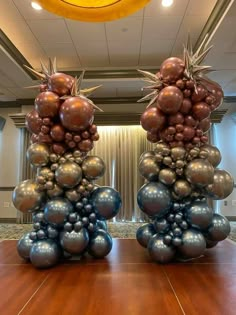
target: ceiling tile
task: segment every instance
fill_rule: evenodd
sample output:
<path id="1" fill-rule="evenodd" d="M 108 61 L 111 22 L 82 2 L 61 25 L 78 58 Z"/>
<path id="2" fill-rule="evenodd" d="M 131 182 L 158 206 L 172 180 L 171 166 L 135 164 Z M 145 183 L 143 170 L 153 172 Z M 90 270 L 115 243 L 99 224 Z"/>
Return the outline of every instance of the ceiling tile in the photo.
<path id="1" fill-rule="evenodd" d="M 55 43 L 53 44 L 45 44 L 44 43 L 43 48 L 48 57 L 52 58 L 56 57 L 58 69 L 62 69 L 65 70 L 69 68 L 72 68 L 77 69 L 81 66 L 80 63 L 76 50 L 73 44 L 71 43 Z"/>
<path id="2" fill-rule="evenodd" d="M 15 95 L 15 94 L 10 91 L 12 90 L 2 87 L 1 85 L 0 88 L 0 97 L 3 97 L 1 98 L 6 97 L 13 97 L 14 99 Z"/>
<path id="3" fill-rule="evenodd" d="M 11 20 L 16 20 L 23 19 L 22 15 L 20 14 L 18 10 L 14 4 L 11 0 L 1 0 L 0 19 L 0 29 L 2 25 L 2 21 L 5 21 L 6 19 Z"/>
<path id="4" fill-rule="evenodd" d="M 34 68 L 39 69 L 40 67 L 40 59 L 44 60 L 47 59 L 47 56 L 42 48 L 38 43 L 36 40 L 34 42 L 28 43 L 22 43 L 18 45 L 17 46 L 17 47 L 22 54 L 26 59 Z"/>
<path id="5" fill-rule="evenodd" d="M 143 30 L 142 38 L 147 38 L 151 40 L 155 41 L 159 39 L 175 39 L 178 33 L 179 28 L 181 24 L 182 18 L 182 16 L 161 16 L 157 18 L 159 19 L 149 17 L 144 19 Z"/>
<path id="6" fill-rule="evenodd" d="M 43 9 L 43 10 L 38 11 L 32 8 L 31 4 L 31 0 L 13 0 L 13 2 L 18 9 L 21 14 L 26 20 L 49 19 L 57 19 L 62 17 L 51 13 L 50 13 L 47 11 Z M 9 0 L 5 0 L 3 1 L 8 1 L 9 3 Z M 4 0 L 0 0 L 2 1 Z"/>
<path id="7" fill-rule="evenodd" d="M 153 65 L 160 66 L 164 59 L 168 58 L 170 55 L 174 41 L 172 40 L 160 40 L 152 41 L 151 39 L 145 38 L 144 38 L 142 42 L 141 48 L 140 61 L 140 65 Z"/>
<path id="8" fill-rule="evenodd" d="M 122 41 L 133 41 L 140 40 L 140 37 L 142 28 L 142 24 L 143 18 L 124 18 L 122 19 L 110 22 L 106 22 L 105 24 L 107 37 L 108 41 L 115 41 L 113 40 Z"/>
<path id="9" fill-rule="evenodd" d="M 8 74 L 0 70 L 0 86 L 4 88 L 15 87 L 16 87 L 16 83 L 11 80 L 8 76 Z"/>
<path id="10" fill-rule="evenodd" d="M 183 15 L 184 15 L 186 8 L 188 4 L 189 0 L 174 0 L 173 5 L 170 7 L 163 7 L 161 3 L 161 1 L 153 0 L 145 7 L 144 16 L 147 17 L 158 17 L 161 15 L 168 15 L 173 16 L 178 15 L 176 16 Z"/>
<path id="11" fill-rule="evenodd" d="M 20 88 L 11 88 L 9 89 L 11 93 L 12 92 L 16 97 L 17 98 L 35 98 L 39 92 L 38 91 L 37 89 L 26 89 L 22 88 L 18 87 Z"/>
<path id="12" fill-rule="evenodd" d="M 32 31 L 35 35 L 40 43 L 70 43 L 71 39 L 64 20 L 62 19 L 58 19 L 56 20 L 30 20 L 29 19 L 28 24 Z"/>
<path id="13" fill-rule="evenodd" d="M 189 4 L 187 8 L 186 13 L 188 15 L 198 15 L 209 16 L 211 13 L 217 1 L 217 0 L 197 0 L 190 0 Z"/>
<path id="14" fill-rule="evenodd" d="M 8 20 L 4 22 L 2 20 L 2 29 L 9 39 L 16 45 L 20 43 L 32 42 L 35 41 L 35 37 L 34 35 L 27 24 L 24 20 L 16 20 L 8 19 Z"/>
<path id="15" fill-rule="evenodd" d="M 109 41 L 108 44 L 109 54 L 110 58 L 110 62 L 112 66 L 125 66 L 129 65 L 130 66 L 134 66 L 138 65 L 139 54 L 140 46 L 140 41 Z"/>
<path id="16" fill-rule="evenodd" d="M 114 87 L 112 88 L 108 87 L 104 84 L 103 86 L 94 92 L 90 98 L 92 99 L 95 98 L 116 97 L 116 88 Z M 86 85 L 87 88 L 90 88 L 88 87 L 90 86 Z"/>
<path id="17" fill-rule="evenodd" d="M 76 49 L 80 59 L 82 68 L 83 67 L 101 67 L 108 66 L 109 64 L 109 60 L 107 47 L 107 43 L 104 41 L 87 41 L 86 44 L 76 44 Z"/>
<path id="18" fill-rule="evenodd" d="M 91 23 L 76 21 L 65 19 L 66 23 L 68 27 L 68 29 L 74 42 L 78 44 L 86 43 L 88 41 L 94 41 L 92 40 L 99 41 L 104 41 L 106 40 L 105 27 L 104 23 Z"/>

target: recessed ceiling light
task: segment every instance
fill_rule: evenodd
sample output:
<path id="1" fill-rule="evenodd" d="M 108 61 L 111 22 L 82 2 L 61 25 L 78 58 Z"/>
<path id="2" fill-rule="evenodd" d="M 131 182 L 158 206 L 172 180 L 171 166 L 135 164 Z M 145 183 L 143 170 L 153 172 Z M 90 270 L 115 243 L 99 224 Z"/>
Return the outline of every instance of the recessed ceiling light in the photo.
<path id="1" fill-rule="evenodd" d="M 36 10 L 42 10 L 42 8 L 37 2 L 33 1 L 31 3 L 32 8 Z"/>
<path id="2" fill-rule="evenodd" d="M 173 4 L 173 0 L 162 0 L 162 6 L 165 7 L 169 7 Z"/>

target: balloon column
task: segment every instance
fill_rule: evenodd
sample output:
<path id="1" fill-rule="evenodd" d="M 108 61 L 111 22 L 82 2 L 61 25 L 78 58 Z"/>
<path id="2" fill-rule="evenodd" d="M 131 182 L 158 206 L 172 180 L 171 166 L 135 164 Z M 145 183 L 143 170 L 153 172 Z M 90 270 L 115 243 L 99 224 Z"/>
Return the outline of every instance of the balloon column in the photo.
<path id="1" fill-rule="evenodd" d="M 212 247 L 227 237 L 230 232 L 230 226 L 228 220 L 223 216 L 214 212 L 207 201 L 208 198 L 218 200 L 226 198 L 233 190 L 233 179 L 228 172 L 217 168 L 221 160 L 220 151 L 214 146 L 207 144 L 208 140 L 207 133 L 210 127 L 210 113 L 221 104 L 223 97 L 223 91 L 217 83 L 210 80 L 204 75 L 211 67 L 199 65 L 210 50 L 205 48 L 203 44 L 194 54 L 189 40 L 184 50 L 184 56 L 183 60 L 174 57 L 168 59 L 163 62 L 158 73 L 154 74 L 139 70 L 145 77 L 145 81 L 151 84 L 145 88 L 154 90 L 139 101 L 150 99 L 150 103 L 141 117 L 141 125 L 147 132 L 147 139 L 153 143 L 157 143 L 154 151 L 144 152 L 140 159 L 139 171 L 146 180 L 146 184 L 139 189 L 137 201 L 140 209 L 150 217 L 152 223 L 145 224 L 138 229 L 136 234 L 138 242 L 143 246 L 147 248 L 153 260 L 160 263 L 167 263 L 175 258 L 190 259 L 198 257 L 203 254 L 206 248 Z"/>
<path id="2" fill-rule="evenodd" d="M 35 267 L 44 268 L 54 266 L 61 258 L 76 255 L 82 255 L 87 252 L 95 258 L 101 258 L 107 255 L 112 247 L 112 239 L 107 230 L 106 220 L 115 216 L 118 212 L 121 205 L 121 199 L 119 193 L 110 187 L 99 187 L 94 184 L 95 180 L 104 175 L 105 167 L 103 160 L 97 156 L 89 156 L 88 152 L 93 148 L 93 143 L 99 139 L 96 126 L 93 122 L 95 104 L 86 96 L 98 87 L 84 90 L 80 89 L 83 75 L 78 79 L 56 71 L 55 64 L 50 59 L 49 68 L 42 64 L 42 73 L 32 71 L 44 82 L 39 86 L 40 92 L 35 101 L 35 108 L 26 117 L 26 127 L 32 133 L 30 146 L 27 152 L 27 158 L 36 171 L 36 179 L 23 181 L 17 185 L 13 193 L 13 202 L 16 208 L 24 213 L 33 212 L 33 231 L 24 235 L 19 241 L 17 247 L 19 255 L 25 259 L 29 259 Z"/>

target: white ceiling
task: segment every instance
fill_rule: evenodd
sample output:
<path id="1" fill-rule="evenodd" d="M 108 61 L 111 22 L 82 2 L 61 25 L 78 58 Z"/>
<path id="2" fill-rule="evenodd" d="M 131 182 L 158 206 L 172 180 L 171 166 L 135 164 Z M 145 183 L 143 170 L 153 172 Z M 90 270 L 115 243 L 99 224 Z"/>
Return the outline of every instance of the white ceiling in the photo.
<path id="1" fill-rule="evenodd" d="M 213 0 L 174 0 L 174 5 L 170 8 L 163 8 L 160 0 L 152 0 L 145 8 L 126 18 L 106 23 L 87 23 L 65 19 L 45 11 L 34 11 L 30 4 L 31 0 L 0 0 L 0 27 L 12 42 L 33 67 L 40 69 L 40 59 L 46 62 L 48 57 L 57 57 L 59 70 L 79 70 L 83 69 L 90 70 L 117 69 L 158 68 L 164 59 L 170 56 L 182 55 L 182 48 L 189 32 L 194 45 L 207 21 L 209 16 L 217 1 Z M 236 29 L 236 1 L 217 31 L 213 40 L 215 47 L 206 61 L 220 71 L 211 75 L 223 84 L 226 94 L 236 95 L 236 44 L 236 36 L 232 29 Z M 11 60 L 7 63 L 8 56 L 0 48 L 0 101 L 22 98 L 35 98 L 36 91 L 24 89 L 21 87 L 32 84 L 32 80 Z M 141 90 L 142 83 L 140 79 L 124 80 L 116 80 L 103 80 L 103 87 L 94 94 L 95 97 L 119 97 L 142 96 L 143 92 Z M 101 84 L 101 80 L 86 80 L 86 86 Z"/>

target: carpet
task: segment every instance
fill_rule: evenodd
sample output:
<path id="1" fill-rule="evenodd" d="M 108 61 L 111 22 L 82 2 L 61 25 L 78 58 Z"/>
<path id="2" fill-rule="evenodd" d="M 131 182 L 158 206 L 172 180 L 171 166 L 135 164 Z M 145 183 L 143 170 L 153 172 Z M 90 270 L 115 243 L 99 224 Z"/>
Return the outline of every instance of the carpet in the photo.
<path id="1" fill-rule="evenodd" d="M 144 223 L 125 222 L 117 223 L 113 223 L 109 222 L 108 225 L 108 230 L 112 237 L 115 238 L 136 238 L 136 229 Z M 32 225 L 30 224 L 0 224 L 0 240 L 9 239 L 20 239 L 23 234 L 32 230 Z M 235 242 L 236 242 L 236 222 L 231 222 L 231 232 L 228 238 Z"/>

